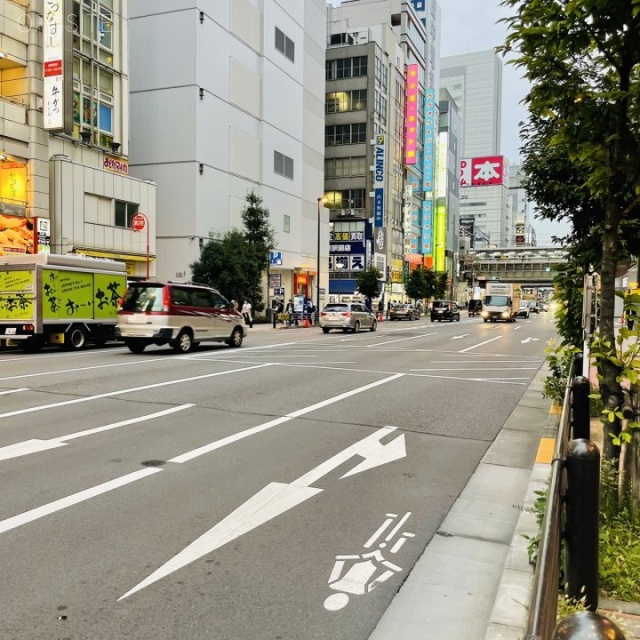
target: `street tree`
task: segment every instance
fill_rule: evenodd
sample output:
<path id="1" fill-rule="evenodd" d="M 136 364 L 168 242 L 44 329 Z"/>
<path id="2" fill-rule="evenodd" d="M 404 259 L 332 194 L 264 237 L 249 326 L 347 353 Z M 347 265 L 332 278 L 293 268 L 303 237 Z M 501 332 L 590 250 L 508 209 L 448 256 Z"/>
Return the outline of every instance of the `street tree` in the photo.
<path id="1" fill-rule="evenodd" d="M 358 292 L 369 300 L 379 295 L 382 276 L 381 272 L 374 266 L 372 265 L 359 274 L 356 279 L 357 287 Z"/>
<path id="2" fill-rule="evenodd" d="M 421 265 L 410 272 L 409 277 L 405 285 L 405 291 L 408 296 L 415 301 L 429 297 L 429 290 L 427 282 L 427 269 Z"/>
<path id="3" fill-rule="evenodd" d="M 190 265 L 193 282 L 214 287 L 222 293 L 227 299 L 239 301 L 248 298 L 251 289 L 246 267 L 246 254 L 247 244 L 244 234 L 238 230 L 233 230 L 220 237 L 216 237 L 212 235 L 203 248 L 199 260 Z"/>
<path id="4" fill-rule="evenodd" d="M 621 393 L 619 378 L 621 369 L 615 353 L 615 281 L 617 264 L 625 252 L 624 237 L 625 226 L 636 224 L 639 216 L 640 142 L 640 16 L 638 0 L 560 0 L 556 2 L 532 2 L 528 0 L 503 0 L 502 5 L 515 10 L 515 14 L 505 20 L 510 31 L 501 52 L 512 56 L 512 63 L 522 70 L 531 87 L 524 100 L 530 112 L 529 134 L 550 153 L 559 147 L 568 160 L 568 169 L 577 171 L 578 186 L 586 188 L 594 206 L 601 206 L 600 221 L 575 216 L 571 219 L 588 227 L 588 233 L 595 235 L 600 245 L 601 306 L 599 334 L 603 357 L 598 360 L 601 393 L 605 404 L 613 408 L 620 405 Z M 525 158 L 541 151 L 529 138 L 522 149 Z M 563 216 L 561 209 L 555 215 L 550 208 L 547 215 L 552 219 Z"/>
<path id="5" fill-rule="evenodd" d="M 448 281 L 448 274 L 445 272 L 435 272 L 435 289 L 434 296 L 437 298 L 448 298 L 447 293 L 449 288 Z"/>
<path id="6" fill-rule="evenodd" d="M 258 312 L 264 308 L 263 295 L 263 275 L 269 266 L 269 252 L 275 245 L 275 232 L 269 221 L 270 211 L 262 206 L 262 199 L 252 190 L 246 197 L 246 205 L 242 212 L 242 217 L 244 228 L 244 235 L 247 245 L 245 250 L 246 260 L 246 273 L 249 287 L 248 296 L 254 310 Z"/>

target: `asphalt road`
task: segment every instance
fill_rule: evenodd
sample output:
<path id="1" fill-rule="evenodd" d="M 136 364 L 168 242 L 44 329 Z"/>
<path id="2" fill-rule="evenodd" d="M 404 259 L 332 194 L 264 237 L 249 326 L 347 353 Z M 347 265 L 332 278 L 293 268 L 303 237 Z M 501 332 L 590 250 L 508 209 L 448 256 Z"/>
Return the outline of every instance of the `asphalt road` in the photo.
<path id="1" fill-rule="evenodd" d="M 13 351 L 0 352 L 0 603 L 0 640 L 204 640 L 360 640 L 368 637 L 543 362 L 546 342 L 556 334 L 551 314 L 545 313 L 511 324 L 495 324 L 464 316 L 460 323 L 385 322 L 373 333 L 323 335 L 319 329 L 253 329 L 240 350 L 214 345 L 181 357 L 162 347 L 135 356 L 121 346 L 71 353 L 52 351 L 34 355 Z"/>

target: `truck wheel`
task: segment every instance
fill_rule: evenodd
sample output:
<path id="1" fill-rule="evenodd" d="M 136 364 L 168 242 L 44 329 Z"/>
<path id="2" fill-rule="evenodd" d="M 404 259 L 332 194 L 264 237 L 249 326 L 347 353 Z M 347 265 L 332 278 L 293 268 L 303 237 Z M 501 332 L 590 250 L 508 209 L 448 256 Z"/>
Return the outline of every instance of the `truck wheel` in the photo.
<path id="1" fill-rule="evenodd" d="M 73 326 L 70 331 L 66 334 L 65 341 L 64 345 L 66 349 L 71 350 L 79 350 L 83 348 L 86 344 L 87 340 L 86 332 L 82 327 L 78 326 Z"/>
<path id="2" fill-rule="evenodd" d="M 192 350 L 193 346 L 193 339 L 191 333 L 187 330 L 182 330 L 175 341 L 171 343 L 173 350 L 178 353 L 188 353 Z"/>
<path id="3" fill-rule="evenodd" d="M 143 352 L 147 346 L 146 342 L 139 340 L 134 339 L 130 339 L 125 341 L 125 343 L 128 348 L 132 353 L 139 354 Z"/>
<path id="4" fill-rule="evenodd" d="M 233 348 L 237 348 L 241 346 L 243 341 L 243 333 L 241 328 L 237 327 L 233 330 L 230 338 L 227 341 L 228 346 Z"/>

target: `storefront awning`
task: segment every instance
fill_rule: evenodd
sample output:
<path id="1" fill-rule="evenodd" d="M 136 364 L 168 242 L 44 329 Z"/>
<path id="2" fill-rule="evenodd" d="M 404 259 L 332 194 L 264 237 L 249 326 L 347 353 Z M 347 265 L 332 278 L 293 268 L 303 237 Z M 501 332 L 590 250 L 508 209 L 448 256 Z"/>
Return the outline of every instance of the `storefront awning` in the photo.
<path id="1" fill-rule="evenodd" d="M 135 254 L 128 254 L 80 248 L 75 248 L 74 253 L 93 257 L 108 258 L 113 260 L 145 262 L 147 261 L 147 256 Z M 148 257 L 150 261 L 154 261 L 156 257 L 152 255 Z"/>

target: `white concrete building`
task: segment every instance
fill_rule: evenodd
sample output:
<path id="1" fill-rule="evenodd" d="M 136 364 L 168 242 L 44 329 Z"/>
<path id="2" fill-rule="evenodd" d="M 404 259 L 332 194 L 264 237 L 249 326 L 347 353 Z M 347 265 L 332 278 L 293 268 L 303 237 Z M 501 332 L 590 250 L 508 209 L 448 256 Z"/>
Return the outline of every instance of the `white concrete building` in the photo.
<path id="1" fill-rule="evenodd" d="M 118 259 L 126 262 L 129 275 L 146 276 L 146 233 L 137 233 L 131 229 L 131 218 L 137 213 L 144 213 L 153 231 L 155 220 L 155 187 L 152 182 L 136 179 L 128 175 L 128 135 L 129 131 L 127 21 L 125 0 L 95 0 L 91 3 L 74 0 L 0 0 L 0 19 L 2 26 L 0 45 L 0 214 L 0 232 L 8 225 L 21 225 L 34 232 L 36 239 L 31 245 L 9 246 L 6 241 L 7 233 L 0 237 L 0 253 L 33 252 L 77 253 Z M 153 232 L 149 243 L 151 263 L 154 251 Z"/>
<path id="2" fill-rule="evenodd" d="M 252 190 L 262 198 L 276 233 L 277 251 L 282 253 L 282 264 L 270 267 L 271 281 L 279 279 L 287 297 L 300 292 L 315 298 L 318 228 L 321 236 L 321 288 L 328 288 L 328 217 L 325 212 L 319 225 L 318 198 L 323 195 L 326 4 L 323 0 L 129 0 L 130 16 L 132 135 L 132 174 L 151 178 L 158 184 L 158 274 L 163 278 L 190 277 L 189 265 L 199 258 L 199 251 L 211 235 L 242 228 L 241 214 L 247 194 Z"/>
<path id="3" fill-rule="evenodd" d="M 502 64 L 500 58 L 493 50 L 445 57 L 440 59 L 440 87 L 448 91 L 457 104 L 463 123 L 463 142 L 462 157 L 494 156 L 501 154 L 500 145 L 502 86 Z"/>

